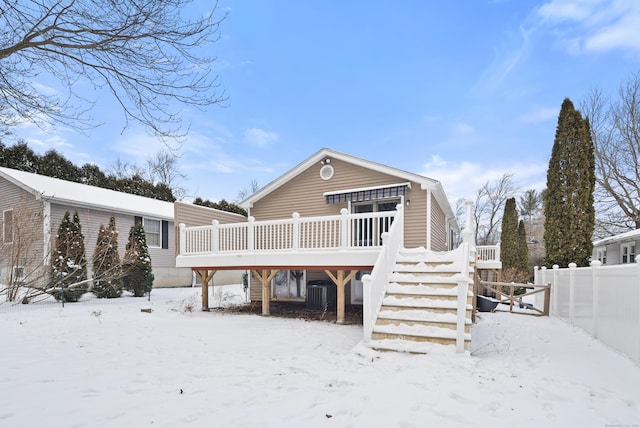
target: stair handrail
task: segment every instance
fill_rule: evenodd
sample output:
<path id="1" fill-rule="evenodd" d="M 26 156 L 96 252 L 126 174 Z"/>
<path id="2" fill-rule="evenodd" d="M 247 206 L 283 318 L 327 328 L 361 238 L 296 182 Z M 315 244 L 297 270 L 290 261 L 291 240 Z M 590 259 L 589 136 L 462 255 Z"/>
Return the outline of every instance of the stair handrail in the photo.
<path id="1" fill-rule="evenodd" d="M 402 204 L 396 205 L 396 215 L 392 224 L 388 231 L 382 234 L 383 245 L 370 274 L 366 274 L 362 276 L 363 290 L 363 337 L 365 344 L 371 340 L 374 324 L 382 303 L 397 254 L 404 244 L 404 214 Z"/>
<path id="2" fill-rule="evenodd" d="M 461 234 L 462 236 L 462 258 L 461 272 L 457 279 L 457 310 L 456 333 L 456 353 L 464 353 L 465 349 L 465 329 L 466 321 L 467 301 L 469 289 L 469 284 L 473 282 L 470 277 L 470 262 L 476 258 L 471 255 L 475 250 L 475 246 L 471 224 L 471 201 L 467 199 L 466 203 L 467 217 L 467 221 L 464 229 Z"/>

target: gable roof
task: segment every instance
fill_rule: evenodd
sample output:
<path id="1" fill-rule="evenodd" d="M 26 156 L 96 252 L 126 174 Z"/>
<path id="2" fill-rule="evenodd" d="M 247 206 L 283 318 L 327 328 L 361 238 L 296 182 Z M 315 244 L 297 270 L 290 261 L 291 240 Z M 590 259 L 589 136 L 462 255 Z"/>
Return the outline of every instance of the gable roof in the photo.
<path id="1" fill-rule="evenodd" d="M 100 209 L 105 211 L 139 215 L 169 220 L 173 220 L 174 216 L 173 203 L 97 187 L 63 180 L 8 168 L 0 167 L 0 176 L 5 179 L 32 194 L 37 198 L 67 205 Z"/>
<path id="2" fill-rule="evenodd" d="M 404 181 L 409 181 L 420 183 L 422 190 L 430 189 L 447 217 L 457 223 L 455 216 L 441 184 L 439 181 L 420 175 L 409 172 L 340 152 L 327 148 L 323 148 L 284 174 L 257 191 L 244 200 L 238 205 L 248 210 L 257 201 L 263 198 L 311 167 L 328 157 L 333 158 L 362 167 L 380 172 L 389 175 L 397 177 Z"/>

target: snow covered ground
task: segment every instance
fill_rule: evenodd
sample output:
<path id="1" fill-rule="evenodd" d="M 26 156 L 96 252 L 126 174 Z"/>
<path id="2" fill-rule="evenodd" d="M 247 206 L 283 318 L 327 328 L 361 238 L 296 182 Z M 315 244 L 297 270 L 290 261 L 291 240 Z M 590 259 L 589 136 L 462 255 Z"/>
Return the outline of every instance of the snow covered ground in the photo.
<path id="1" fill-rule="evenodd" d="M 199 289 L 154 289 L 151 300 L 129 297 L 105 301 L 85 297 L 80 303 L 40 308 L 33 304 L 0 313 L 0 427 L 19 427 L 335 427 L 640 427 L 640 369 L 626 358 L 557 319 L 502 313 L 482 313 L 473 327 L 472 356 L 450 355 L 415 355 L 375 352 L 361 344 L 362 327 L 224 312 L 199 312 Z M 234 304 L 244 300 L 240 286 L 218 287 L 211 304 Z M 152 313 L 140 311 L 151 307 Z"/>

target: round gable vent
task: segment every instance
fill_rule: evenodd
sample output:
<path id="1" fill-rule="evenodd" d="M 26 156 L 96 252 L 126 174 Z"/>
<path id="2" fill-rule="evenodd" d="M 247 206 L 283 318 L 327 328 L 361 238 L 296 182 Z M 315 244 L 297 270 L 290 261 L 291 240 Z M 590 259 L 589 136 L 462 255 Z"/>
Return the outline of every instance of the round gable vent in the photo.
<path id="1" fill-rule="evenodd" d="M 334 169 L 331 165 L 327 164 L 326 164 L 321 167 L 320 171 L 320 175 L 323 180 L 328 180 L 332 178 L 334 174 Z"/>

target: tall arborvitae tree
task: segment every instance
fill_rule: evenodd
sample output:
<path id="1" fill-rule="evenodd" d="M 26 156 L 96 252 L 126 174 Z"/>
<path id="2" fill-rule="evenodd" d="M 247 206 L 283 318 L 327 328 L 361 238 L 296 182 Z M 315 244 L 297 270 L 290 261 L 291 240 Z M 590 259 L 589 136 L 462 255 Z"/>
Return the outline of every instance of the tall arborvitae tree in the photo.
<path id="1" fill-rule="evenodd" d="M 151 291 L 154 277 L 152 273 L 151 262 L 143 226 L 141 222 L 137 222 L 131 227 L 123 261 L 124 277 L 123 275 L 124 288 L 133 293 L 135 297 L 141 297 Z"/>
<path id="2" fill-rule="evenodd" d="M 118 250 L 118 233 L 115 222 L 115 217 L 111 216 L 108 226 L 101 225 L 98 235 L 96 245 L 93 256 L 93 284 L 92 291 L 95 296 L 99 298 L 113 298 L 120 297 L 122 293 L 122 272 Z"/>
<path id="3" fill-rule="evenodd" d="M 515 198 L 512 197 L 506 200 L 502 221 L 500 243 L 500 256 L 503 269 L 515 268 L 519 268 L 518 231 L 518 216 Z"/>
<path id="4" fill-rule="evenodd" d="M 87 265 L 85 253 L 84 238 L 82 234 L 79 216 L 77 212 L 75 212 L 72 220 L 69 212 L 66 212 L 59 226 L 52 257 L 52 276 L 51 281 L 52 293 L 57 300 L 62 300 L 68 302 L 76 302 L 88 290 L 87 271 Z"/>
<path id="5" fill-rule="evenodd" d="M 529 272 L 529 265 L 528 260 L 529 256 L 528 251 L 528 245 L 525 224 L 524 220 L 520 220 L 518 224 L 517 232 L 518 252 L 518 258 L 517 265 L 518 269 L 524 272 Z"/>
<path id="6" fill-rule="evenodd" d="M 594 149 L 588 120 L 582 118 L 581 114 L 569 99 L 565 99 L 560 112 L 547 175 L 547 187 L 544 197 L 545 225 L 544 240 L 546 251 L 545 263 L 550 266 L 556 264 L 565 267 L 574 262 L 579 266 L 587 266 L 592 252 L 592 238 L 595 222 L 595 215 L 593 194 L 595 183 Z"/>

